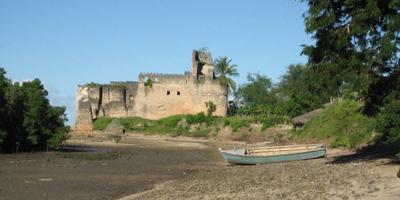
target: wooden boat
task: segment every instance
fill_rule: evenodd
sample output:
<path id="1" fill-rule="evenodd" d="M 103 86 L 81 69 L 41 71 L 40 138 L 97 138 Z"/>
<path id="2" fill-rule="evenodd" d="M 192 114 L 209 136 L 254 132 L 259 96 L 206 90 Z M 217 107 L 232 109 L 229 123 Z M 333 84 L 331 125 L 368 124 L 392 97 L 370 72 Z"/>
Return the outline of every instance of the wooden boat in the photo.
<path id="1" fill-rule="evenodd" d="M 219 150 L 226 161 L 230 163 L 237 164 L 261 164 L 266 163 L 281 162 L 301 160 L 317 158 L 324 157 L 326 154 L 326 149 L 325 145 L 321 144 L 312 144 L 310 145 L 295 145 L 281 146 L 259 147 L 253 147 L 245 149 L 241 149 L 223 150 L 220 147 Z"/>

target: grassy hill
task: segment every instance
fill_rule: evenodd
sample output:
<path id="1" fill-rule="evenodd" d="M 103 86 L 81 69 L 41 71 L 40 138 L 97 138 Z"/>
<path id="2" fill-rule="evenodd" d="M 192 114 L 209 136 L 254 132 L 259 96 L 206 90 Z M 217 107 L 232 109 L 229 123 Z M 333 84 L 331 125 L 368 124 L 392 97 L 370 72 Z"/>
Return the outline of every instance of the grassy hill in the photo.
<path id="1" fill-rule="evenodd" d="M 328 107 L 318 115 L 305 124 L 303 128 L 299 130 L 293 130 L 292 133 L 293 138 L 303 140 L 325 141 L 326 142 L 333 147 L 343 146 L 342 147 L 352 148 L 365 143 L 369 141 L 372 137 L 373 124 L 374 120 L 362 114 L 362 103 L 352 100 L 344 99 Z"/>

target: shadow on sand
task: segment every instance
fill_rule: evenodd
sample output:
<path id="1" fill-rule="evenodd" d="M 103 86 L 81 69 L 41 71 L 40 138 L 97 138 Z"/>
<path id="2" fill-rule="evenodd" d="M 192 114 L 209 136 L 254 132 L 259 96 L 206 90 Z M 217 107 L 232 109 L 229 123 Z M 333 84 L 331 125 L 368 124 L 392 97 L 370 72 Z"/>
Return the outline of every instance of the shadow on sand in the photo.
<path id="1" fill-rule="evenodd" d="M 399 152 L 399 147 L 383 145 L 384 144 L 372 144 L 365 147 L 358 149 L 355 153 L 348 155 L 343 155 L 334 157 L 333 160 L 328 162 L 330 164 L 339 164 L 355 162 L 366 161 L 373 161 L 379 159 L 391 159 L 390 163 L 396 164 L 400 164 L 400 159 L 396 159 L 395 154 Z"/>

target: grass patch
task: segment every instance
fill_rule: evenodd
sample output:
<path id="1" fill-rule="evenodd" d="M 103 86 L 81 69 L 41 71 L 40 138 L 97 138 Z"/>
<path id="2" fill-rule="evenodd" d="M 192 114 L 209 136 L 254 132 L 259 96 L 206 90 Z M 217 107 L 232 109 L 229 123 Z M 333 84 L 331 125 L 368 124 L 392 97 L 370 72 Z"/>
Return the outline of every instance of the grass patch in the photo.
<path id="1" fill-rule="evenodd" d="M 113 160 L 121 157 L 121 153 L 119 152 L 109 151 L 111 152 L 67 152 L 57 153 L 57 156 L 68 159 L 74 159 L 90 161 L 110 160 Z"/>
<path id="2" fill-rule="evenodd" d="M 367 142 L 371 139 L 373 119 L 369 118 L 361 113 L 362 104 L 352 100 L 345 99 L 338 103 L 327 108 L 318 116 L 306 123 L 303 129 L 291 132 L 294 137 L 295 138 L 303 140 L 312 139 L 328 141 L 331 147 L 343 147 L 352 148 Z"/>
<path id="3" fill-rule="evenodd" d="M 230 117 L 226 117 L 224 120 L 224 127 L 229 126 L 231 126 L 233 132 L 237 132 L 243 127 L 250 127 L 250 125 L 252 122 L 252 120 L 251 119 L 243 118 L 237 116 L 234 116 Z"/>
<path id="4" fill-rule="evenodd" d="M 99 119 L 94 120 L 93 125 L 94 130 L 99 130 L 101 131 L 106 129 L 109 124 L 113 121 L 113 118 L 109 117 L 100 117 L 102 118 L 97 118 Z"/>
<path id="5" fill-rule="evenodd" d="M 172 116 L 160 119 L 161 120 L 156 121 L 156 124 L 161 127 L 176 128 L 178 123 L 186 116 L 182 115 L 174 115 L 176 116 Z"/>
<path id="6" fill-rule="evenodd" d="M 192 133 L 189 127 L 187 126 L 178 125 L 178 123 L 185 119 L 191 122 L 187 124 L 196 124 L 200 122 L 209 123 L 213 121 L 212 118 L 206 116 L 205 118 L 201 114 L 197 115 L 179 115 L 171 116 L 157 120 L 150 120 L 139 117 L 116 118 L 126 131 L 139 131 L 148 134 L 170 134 L 174 136 L 183 135 L 191 136 L 196 137 L 202 137 L 208 135 L 209 130 L 197 130 Z M 114 118 L 103 117 L 98 119 L 94 122 L 95 130 L 104 130 L 111 122 Z M 195 119 L 194 121 L 191 119 Z"/>
<path id="7" fill-rule="evenodd" d="M 242 127 L 250 128 L 251 123 L 252 123 L 256 120 L 252 118 L 235 116 L 227 117 L 219 117 L 206 115 L 202 112 L 194 115 L 186 114 L 188 115 L 179 115 L 171 116 L 157 120 L 150 120 L 139 117 L 111 118 L 106 117 L 100 118 L 95 121 L 95 130 L 104 130 L 115 118 L 121 124 L 126 131 L 135 131 L 147 134 L 168 134 L 173 136 L 177 136 L 181 135 L 193 137 L 208 137 L 212 133 L 213 136 L 217 136 L 221 130 L 220 126 L 231 126 L 234 133 L 239 132 Z M 275 123 L 280 120 L 275 120 L 270 123 Z"/>
<path id="8" fill-rule="evenodd" d="M 286 116 L 274 115 L 269 115 L 271 116 L 266 116 L 262 119 L 263 127 L 262 125 L 262 130 L 266 130 L 266 129 L 274 126 L 278 124 L 288 124 L 289 120 L 290 119 Z"/>
<path id="9" fill-rule="evenodd" d="M 148 127 L 148 123 L 152 123 L 152 121 L 151 120 L 147 120 L 140 117 L 128 117 L 124 118 L 120 118 L 118 119 L 120 123 L 124 128 L 125 130 L 130 131 L 140 131 L 147 125 Z"/>

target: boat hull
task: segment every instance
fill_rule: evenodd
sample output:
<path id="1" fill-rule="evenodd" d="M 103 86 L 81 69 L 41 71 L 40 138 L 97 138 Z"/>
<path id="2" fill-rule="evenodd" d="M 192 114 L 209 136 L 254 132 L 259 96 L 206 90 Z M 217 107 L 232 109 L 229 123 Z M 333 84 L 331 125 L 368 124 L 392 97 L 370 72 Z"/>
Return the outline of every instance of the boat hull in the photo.
<path id="1" fill-rule="evenodd" d="M 305 152 L 289 154 L 274 155 L 268 156 L 257 156 L 245 155 L 241 155 L 230 153 L 221 149 L 220 150 L 221 153 L 225 160 L 230 163 L 235 164 L 261 164 L 270 163 L 281 162 L 294 161 L 310 159 L 318 158 L 323 157 L 326 155 L 326 149 L 324 148 L 314 150 Z M 242 150 L 243 152 L 243 149 L 239 149 L 238 151 Z"/>

